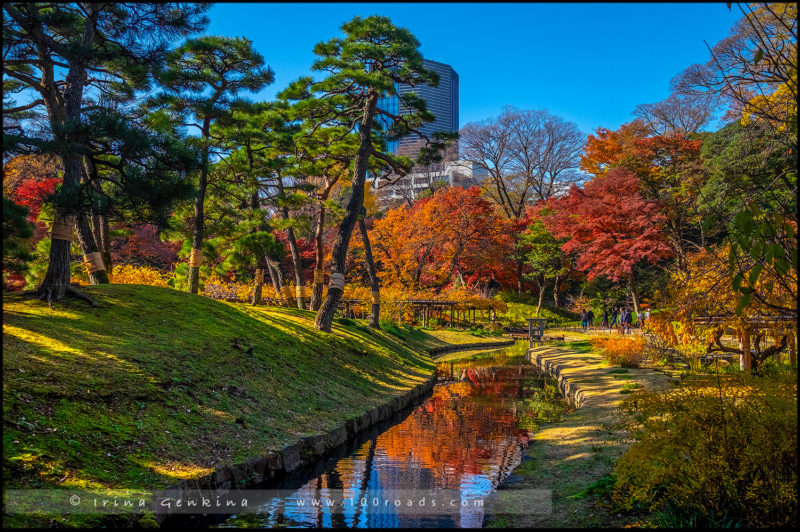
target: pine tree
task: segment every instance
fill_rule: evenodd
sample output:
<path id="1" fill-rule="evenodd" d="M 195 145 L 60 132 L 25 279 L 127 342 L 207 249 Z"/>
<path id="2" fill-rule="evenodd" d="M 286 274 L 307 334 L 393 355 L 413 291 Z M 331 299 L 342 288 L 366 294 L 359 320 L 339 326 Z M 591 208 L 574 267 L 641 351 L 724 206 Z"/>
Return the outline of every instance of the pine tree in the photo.
<path id="1" fill-rule="evenodd" d="M 405 175 L 414 164 L 406 157 L 395 157 L 374 145 L 375 131 L 381 127 L 377 117 L 385 117 L 391 125 L 387 133 L 391 138 L 415 132 L 423 122 L 435 119 L 423 100 L 413 92 L 399 97 L 410 113 L 402 115 L 393 115 L 378 107 L 378 101 L 384 94 L 397 95 L 397 83 L 415 86 L 425 83 L 436 87 L 439 75 L 424 68 L 418 40 L 406 29 L 395 27 L 387 17 L 372 16 L 367 18 L 357 17 L 341 26 L 346 36 L 317 44 L 313 51 L 319 58 L 312 64 L 312 70 L 327 73 L 327 77 L 315 83 L 309 76 L 295 82 L 278 97 L 295 100 L 294 108 L 298 116 L 313 121 L 317 127 L 342 127 L 344 136 L 356 130 L 358 137 L 357 149 L 351 164 L 351 195 L 346 204 L 346 213 L 338 229 L 332 252 L 331 279 L 326 297 L 316 317 L 315 326 L 318 330 L 329 332 L 336 309 L 342 297 L 347 253 L 350 239 L 363 205 L 365 181 L 371 158 L 375 158 L 399 175 Z M 435 138 L 424 153 L 426 157 L 434 157 L 443 146 L 442 138 Z"/>
<path id="2" fill-rule="evenodd" d="M 194 206 L 191 241 L 192 249 L 189 267 L 188 291 L 197 294 L 199 287 L 199 271 L 202 258 L 205 219 L 204 206 L 209 174 L 209 161 L 215 141 L 211 134 L 211 126 L 217 120 L 230 115 L 232 109 L 242 101 L 236 98 L 241 92 L 250 91 L 254 92 L 273 82 L 274 75 L 271 69 L 265 66 L 263 57 L 253 49 L 252 42 L 244 38 L 232 38 L 213 36 L 206 36 L 189 40 L 168 55 L 166 59 L 166 67 L 159 73 L 159 80 L 164 88 L 163 92 L 152 99 L 151 104 L 154 108 L 162 108 L 172 113 L 183 123 L 196 129 L 199 133 L 196 143 L 201 153 L 201 163 Z"/>
<path id="3" fill-rule="evenodd" d="M 84 253 L 91 256 L 97 249 L 85 218 L 92 205 L 85 194 L 91 187 L 82 186 L 88 145 L 102 126 L 110 101 L 119 104 L 130 100 L 136 90 L 146 89 L 152 66 L 158 64 L 173 39 L 203 28 L 208 21 L 203 15 L 207 5 L 139 3 L 124 4 L 73 3 L 66 4 L 8 3 L 4 5 L 4 94 L 24 93 L 31 101 L 19 106 L 9 97 L 4 97 L 3 114 L 11 128 L 4 128 L 4 153 L 53 153 L 60 157 L 64 173 L 56 204 L 56 216 L 52 229 L 47 273 L 36 293 L 50 303 L 69 294 L 87 298 L 70 287 L 70 242 L 77 222 Z M 137 175 L 131 174 L 117 182 L 121 188 L 137 187 Z M 45 131 L 35 130 L 30 118 L 44 118 Z M 93 282 L 108 281 L 101 267 L 93 273 Z M 87 114 L 87 105 L 94 109 Z"/>

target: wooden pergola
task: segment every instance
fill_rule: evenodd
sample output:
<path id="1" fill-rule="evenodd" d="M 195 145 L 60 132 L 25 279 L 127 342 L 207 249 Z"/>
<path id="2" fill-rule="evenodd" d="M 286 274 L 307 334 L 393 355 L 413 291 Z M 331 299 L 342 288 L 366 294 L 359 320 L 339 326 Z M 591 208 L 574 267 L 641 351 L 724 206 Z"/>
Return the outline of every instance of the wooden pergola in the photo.
<path id="1" fill-rule="evenodd" d="M 753 338 L 759 339 L 767 334 L 760 331 L 770 331 L 775 344 L 771 347 L 765 348 L 774 350 L 774 357 L 777 357 L 784 347 L 788 347 L 790 363 L 793 368 L 797 366 L 796 352 L 797 318 L 792 316 L 754 316 L 743 320 L 745 326 L 739 330 L 729 327 L 723 332 L 736 336 L 739 343 L 739 350 L 723 347 L 720 341 L 721 333 L 715 340 L 718 352 L 739 353 L 740 365 L 741 369 L 749 373 L 752 367 L 752 347 L 751 342 Z M 695 324 L 707 326 L 722 325 L 730 322 L 730 317 L 718 316 L 703 316 L 692 319 Z"/>
<path id="2" fill-rule="evenodd" d="M 468 306 L 465 308 L 456 308 L 464 303 L 463 302 L 448 300 L 396 300 L 392 301 L 382 301 L 382 304 L 388 304 L 405 306 L 411 308 L 414 318 L 421 318 L 423 326 L 428 326 L 430 318 L 447 319 L 451 325 L 454 324 L 459 312 L 466 313 L 466 321 L 470 322 L 474 324 L 476 320 L 476 314 L 477 308 L 473 306 Z M 371 300 L 363 299 L 342 299 L 339 304 L 339 308 L 343 309 L 345 317 L 353 317 L 351 310 L 353 306 L 365 306 L 365 308 L 370 308 Z"/>

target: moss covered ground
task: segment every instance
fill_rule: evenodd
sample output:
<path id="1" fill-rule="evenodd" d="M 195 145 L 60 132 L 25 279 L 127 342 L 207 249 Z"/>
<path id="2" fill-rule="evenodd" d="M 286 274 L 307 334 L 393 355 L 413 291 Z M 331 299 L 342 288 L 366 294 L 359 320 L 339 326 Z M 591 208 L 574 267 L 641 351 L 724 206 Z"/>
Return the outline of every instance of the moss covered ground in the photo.
<path id="1" fill-rule="evenodd" d="M 58 304 L 51 311 L 45 303 L 11 294 L 3 295 L 3 461 L 5 489 L 51 488 L 110 489 L 160 489 L 183 479 L 201 477 L 223 464 L 242 462 L 297 441 L 300 437 L 322 433 L 426 380 L 435 369 L 426 353 L 432 346 L 479 341 L 474 336 L 450 331 L 443 336 L 400 326 L 377 332 L 358 320 L 335 320 L 332 334 L 313 329 L 314 312 L 226 303 L 165 288 L 130 285 L 107 285 L 83 289 L 100 304 L 96 309 L 79 300 Z M 13 513 L 7 525 L 43 524 Z M 54 517 L 49 524 L 75 525 L 74 518 Z"/>

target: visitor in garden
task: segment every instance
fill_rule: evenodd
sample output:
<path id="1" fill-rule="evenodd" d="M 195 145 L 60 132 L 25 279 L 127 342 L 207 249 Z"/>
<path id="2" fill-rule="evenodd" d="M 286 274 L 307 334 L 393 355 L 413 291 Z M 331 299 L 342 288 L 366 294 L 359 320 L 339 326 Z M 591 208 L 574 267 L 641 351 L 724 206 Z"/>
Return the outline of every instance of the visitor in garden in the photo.
<path id="1" fill-rule="evenodd" d="M 617 317 L 619 309 L 618 310 L 616 307 L 612 308 L 611 318 L 611 322 L 610 326 L 613 328 L 617 326 Z"/>
<path id="2" fill-rule="evenodd" d="M 624 323 L 625 329 L 627 334 L 632 334 L 632 320 L 633 314 L 630 310 L 626 308 L 624 311 L 625 313 Z"/>
<path id="3" fill-rule="evenodd" d="M 649 322 L 650 318 L 650 310 L 648 307 L 645 312 L 645 321 L 648 322 Z"/>
<path id="4" fill-rule="evenodd" d="M 641 309 L 638 313 L 638 316 L 639 326 L 642 330 L 644 328 L 645 320 L 645 315 L 644 313 Z"/>
<path id="5" fill-rule="evenodd" d="M 607 327 L 608 329 L 608 312 L 607 308 L 604 307 L 603 313 L 602 328 L 606 329 Z"/>
<path id="6" fill-rule="evenodd" d="M 588 326 L 592 329 L 593 329 L 593 325 L 594 315 L 593 311 L 590 307 L 587 312 L 587 318 Z"/>
<path id="7" fill-rule="evenodd" d="M 581 316 L 582 326 L 583 330 L 586 330 L 587 326 L 588 314 L 586 309 L 585 309 L 581 311 Z"/>

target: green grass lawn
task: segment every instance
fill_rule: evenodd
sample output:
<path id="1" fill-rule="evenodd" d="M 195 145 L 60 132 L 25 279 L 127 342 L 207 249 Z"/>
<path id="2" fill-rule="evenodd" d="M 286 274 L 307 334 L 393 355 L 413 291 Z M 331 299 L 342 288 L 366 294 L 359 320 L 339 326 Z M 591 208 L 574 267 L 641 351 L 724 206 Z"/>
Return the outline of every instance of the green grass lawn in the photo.
<path id="1" fill-rule="evenodd" d="M 422 331 L 395 327 L 392 332 L 371 330 L 359 321 L 335 320 L 332 334 L 315 331 L 311 311 L 230 304 L 166 288 L 131 285 L 105 285 L 83 289 L 101 304 L 97 309 L 77 300 L 59 304 L 51 311 L 45 303 L 6 293 L 3 303 L 3 444 L 4 482 L 7 489 L 67 487 L 92 489 L 99 488 L 159 489 L 184 479 L 202 476 L 225 463 L 239 463 L 296 442 L 300 437 L 325 432 L 427 379 L 435 370 L 426 349 L 454 341 L 473 342 L 474 336 L 452 332 L 440 338 Z"/>

